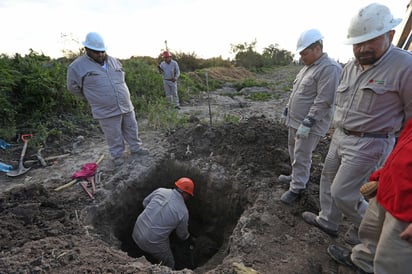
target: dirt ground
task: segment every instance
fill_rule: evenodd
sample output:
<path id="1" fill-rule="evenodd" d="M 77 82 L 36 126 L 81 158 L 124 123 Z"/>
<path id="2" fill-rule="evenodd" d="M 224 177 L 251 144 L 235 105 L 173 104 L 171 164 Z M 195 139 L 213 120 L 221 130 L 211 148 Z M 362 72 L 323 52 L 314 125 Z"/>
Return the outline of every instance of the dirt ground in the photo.
<path id="1" fill-rule="evenodd" d="M 259 79 L 277 84 L 275 88 L 247 88 L 239 97 L 229 83 L 222 89 L 203 94 L 184 104 L 179 113 L 190 118 L 189 126 L 171 131 L 147 131 L 144 120 L 140 121 L 140 136 L 151 155 L 135 159 L 125 155 L 125 165 L 114 169 L 101 133 L 86 133 L 82 136 L 42 150 L 44 158 L 65 153 L 65 157 L 49 160 L 44 168 L 34 160 L 35 148 L 27 150 L 25 166 L 32 168 L 19 177 L 9 177 L 0 172 L 0 273 L 264 273 L 353 273 L 351 269 L 336 264 L 326 253 L 327 246 L 334 243 L 343 244 L 342 237 L 348 226 L 343 225 L 340 237 L 333 238 L 306 224 L 300 216 L 303 211 L 319 212 L 318 187 L 323 160 L 329 144 L 329 135 L 322 139 L 314 154 L 309 186 L 295 206 L 287 206 L 280 201 L 280 195 L 289 187 L 276 181 L 279 174 L 291 172 L 287 150 L 287 128 L 277 122 L 289 95 L 284 89 L 285 81 L 297 73 L 299 66 L 275 73 L 258 75 Z M 157 187 L 172 187 L 175 180 L 184 176 L 195 180 L 195 198 L 188 202 L 190 217 L 190 231 L 196 238 L 196 249 L 188 253 L 176 242 L 174 246 L 178 271 L 173 271 L 166 267 L 150 263 L 133 245 L 130 235 L 136 218 L 142 209 L 141 202 L 146 195 Z M 78 183 L 59 191 L 55 189 L 70 181 L 73 173 L 81 169 L 83 164 L 96 161 L 101 155 L 105 155 L 96 172 L 96 191 L 92 200 Z M 13 161 L 16 167 L 22 143 L 14 144 L 8 152 L 0 151 L 1 162 Z M 257 91 L 270 93 L 274 97 L 267 102 L 247 100 L 247 95 Z M 241 118 L 239 123 L 224 122 L 228 115 Z"/>

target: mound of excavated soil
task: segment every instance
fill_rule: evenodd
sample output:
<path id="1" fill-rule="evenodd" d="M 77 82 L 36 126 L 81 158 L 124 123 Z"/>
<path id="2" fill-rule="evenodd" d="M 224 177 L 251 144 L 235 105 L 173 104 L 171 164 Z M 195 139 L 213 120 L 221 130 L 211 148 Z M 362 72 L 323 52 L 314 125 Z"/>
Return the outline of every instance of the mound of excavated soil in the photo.
<path id="1" fill-rule="evenodd" d="M 125 166 L 115 170 L 110 162 L 105 143 L 100 132 L 82 142 L 76 141 L 76 145 L 67 144 L 70 155 L 49 162 L 47 168 L 34 163 L 30 171 L 21 176 L 12 178 L 0 173 L 1 192 L 0 197 L 0 273 L 172 273 L 167 267 L 151 264 L 132 244 L 130 235 L 135 219 L 142 209 L 141 202 L 146 195 L 157 187 L 172 187 L 174 180 L 182 176 L 192 177 L 196 183 L 195 198 L 188 202 L 190 216 L 190 230 L 197 240 L 196 249 L 190 253 L 180 248 L 178 242 L 173 241 L 178 268 L 183 269 L 173 273 L 257 273 L 351 273 L 350 269 L 339 266 L 329 258 L 325 250 L 329 244 L 336 243 L 343 244 L 341 238 L 332 238 L 317 229 L 306 224 L 301 217 L 302 211 L 318 212 L 318 184 L 323 161 L 329 142 L 329 136 L 322 139 L 314 154 L 311 176 L 308 188 L 295 206 L 287 206 L 280 202 L 280 195 L 289 188 L 277 182 L 277 175 L 291 171 L 287 151 L 287 129 L 277 122 L 288 96 L 283 87 L 267 91 L 275 94 L 270 101 L 254 102 L 243 96 L 221 96 L 218 91 L 211 92 L 211 99 L 205 95 L 183 105 L 180 115 L 190 115 L 193 123 L 186 127 L 166 132 L 141 130 L 141 138 L 150 152 L 149 156 L 134 160 L 127 156 Z M 59 191 L 54 190 L 71 180 L 70 176 L 85 163 L 96 161 L 100 155 L 105 155 L 96 175 L 97 189 L 92 200 L 78 184 Z M 283 82 L 284 74 L 276 72 L 271 75 L 259 76 L 273 82 Z M 238 123 L 224 122 L 228 114 L 242 118 Z M 208 123 L 211 114 L 214 123 Z M 30 151 L 26 155 L 31 155 L 36 152 Z M 208 107 L 212 101 L 210 114 Z"/>

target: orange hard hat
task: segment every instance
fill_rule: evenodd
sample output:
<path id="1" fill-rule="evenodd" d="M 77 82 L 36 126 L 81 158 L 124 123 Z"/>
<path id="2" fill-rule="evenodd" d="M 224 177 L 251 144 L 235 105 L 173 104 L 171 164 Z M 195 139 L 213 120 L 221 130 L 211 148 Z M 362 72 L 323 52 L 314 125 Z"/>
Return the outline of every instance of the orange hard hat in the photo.
<path id="1" fill-rule="evenodd" d="M 171 55 L 168 51 L 164 51 L 163 54 L 163 56 L 164 58 L 171 57 Z"/>
<path id="2" fill-rule="evenodd" d="M 183 177 L 179 179 L 175 182 L 176 187 L 181 190 L 191 195 L 192 196 L 194 196 L 193 191 L 194 193 L 194 184 L 192 180 L 189 178 Z"/>

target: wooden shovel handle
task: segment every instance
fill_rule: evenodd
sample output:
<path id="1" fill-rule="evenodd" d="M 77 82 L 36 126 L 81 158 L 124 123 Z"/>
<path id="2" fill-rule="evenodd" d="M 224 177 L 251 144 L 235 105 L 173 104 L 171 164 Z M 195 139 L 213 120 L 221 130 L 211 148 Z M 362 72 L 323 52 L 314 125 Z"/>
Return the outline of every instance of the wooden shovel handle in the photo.
<path id="1" fill-rule="evenodd" d="M 59 191 L 69 187 L 75 184 L 76 182 L 77 184 L 78 179 L 75 179 L 71 181 L 70 182 L 63 185 L 59 187 L 54 189 L 55 191 Z"/>

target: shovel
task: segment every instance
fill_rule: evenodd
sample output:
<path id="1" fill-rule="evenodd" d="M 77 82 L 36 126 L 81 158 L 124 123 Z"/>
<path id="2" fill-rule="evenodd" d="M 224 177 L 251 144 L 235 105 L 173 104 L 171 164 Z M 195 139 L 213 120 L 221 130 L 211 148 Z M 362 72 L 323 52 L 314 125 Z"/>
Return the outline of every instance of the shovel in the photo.
<path id="1" fill-rule="evenodd" d="M 22 141 L 23 139 L 24 145 L 21 154 L 19 162 L 18 168 L 7 173 L 6 174 L 11 177 L 15 177 L 23 174 L 30 170 L 32 168 L 25 168 L 23 164 L 23 160 L 27 149 L 27 145 L 29 140 L 29 136 L 31 139 L 32 135 L 33 134 L 23 134 L 21 137 Z"/>

